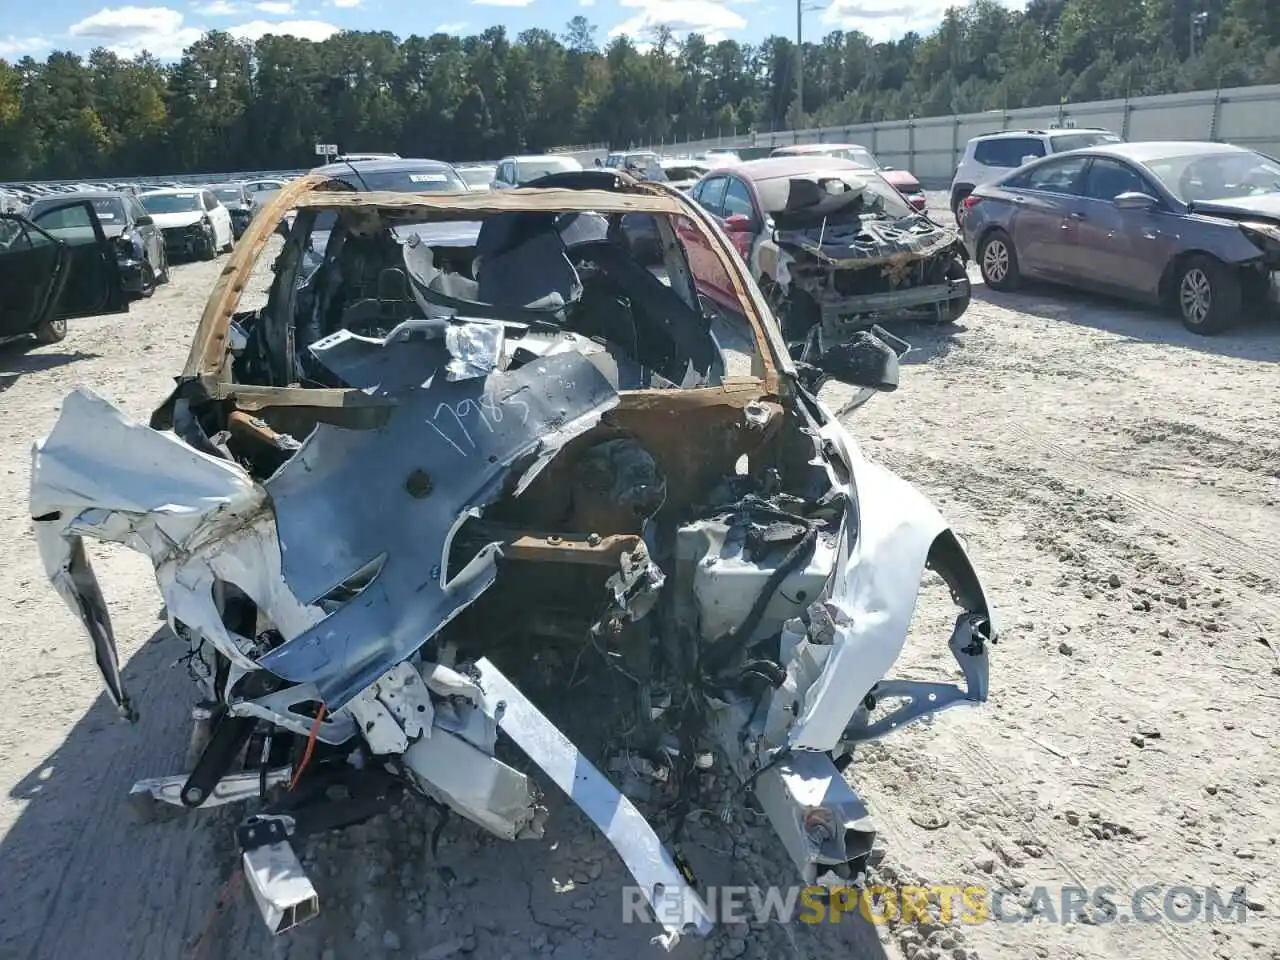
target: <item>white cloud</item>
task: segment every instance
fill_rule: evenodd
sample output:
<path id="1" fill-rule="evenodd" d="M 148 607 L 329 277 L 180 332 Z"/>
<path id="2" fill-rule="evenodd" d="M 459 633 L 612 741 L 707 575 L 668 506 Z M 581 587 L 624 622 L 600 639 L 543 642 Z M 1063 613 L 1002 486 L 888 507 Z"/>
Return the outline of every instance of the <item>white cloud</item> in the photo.
<path id="1" fill-rule="evenodd" d="M 508 7 L 523 7 L 531 5 L 536 0 L 472 0 L 473 5 Z"/>
<path id="2" fill-rule="evenodd" d="M 0 37 L 0 58 L 20 58 L 24 56 L 42 54 L 51 49 L 52 43 L 43 37 L 7 35 Z"/>
<path id="3" fill-rule="evenodd" d="M 589 7 L 594 6 L 595 0 L 578 0 L 579 6 L 584 7 Z"/>
<path id="4" fill-rule="evenodd" d="M 160 57 L 171 58 L 180 56 L 183 50 L 200 38 L 202 32 L 199 28 L 185 26 L 183 14 L 170 8 L 125 6 L 118 8 L 105 8 L 71 26 L 68 32 L 71 37 L 106 47 L 121 56 L 132 56 L 146 50 Z"/>
<path id="5" fill-rule="evenodd" d="M 930 33 L 941 21 L 947 9 L 957 5 L 954 0 L 841 0 L 834 0 L 822 11 L 820 22 L 829 29 L 859 30 L 878 43 L 899 38 L 910 30 L 922 34 Z M 998 0 L 1003 6 L 1021 9 L 1025 4 L 1020 0 Z"/>
<path id="6" fill-rule="evenodd" d="M 327 39 L 339 31 L 339 27 L 324 21 L 314 20 L 297 20 L 274 22 L 255 20 L 229 29 L 229 33 L 236 38 L 254 41 L 268 35 L 290 35 L 297 38 L 319 42 Z"/>
<path id="7" fill-rule="evenodd" d="M 206 16 L 219 17 L 235 16 L 241 12 L 241 4 L 229 2 L 226 0 L 212 0 L 210 2 L 194 6 L 195 12 Z"/>
<path id="8" fill-rule="evenodd" d="M 264 0 L 264 2 L 260 2 L 254 5 L 257 11 L 271 15 L 282 16 L 288 15 L 294 13 L 296 8 L 293 0 Z"/>
<path id="9" fill-rule="evenodd" d="M 742 30 L 748 25 L 741 15 L 724 4 L 713 0 L 621 0 L 621 6 L 641 8 L 639 13 L 619 24 L 609 31 L 609 36 L 648 37 L 659 27 L 665 26 L 679 37 L 689 33 L 700 33 L 713 43 L 725 39 L 729 33 Z"/>
<path id="10" fill-rule="evenodd" d="M 434 28 L 433 33 L 454 34 L 459 34 L 469 26 L 468 22 L 462 21 L 460 22 L 448 22 L 439 24 Z"/>
<path id="11" fill-rule="evenodd" d="M 361 6 L 363 0 L 328 0 L 333 7 L 340 8 L 356 8 Z"/>

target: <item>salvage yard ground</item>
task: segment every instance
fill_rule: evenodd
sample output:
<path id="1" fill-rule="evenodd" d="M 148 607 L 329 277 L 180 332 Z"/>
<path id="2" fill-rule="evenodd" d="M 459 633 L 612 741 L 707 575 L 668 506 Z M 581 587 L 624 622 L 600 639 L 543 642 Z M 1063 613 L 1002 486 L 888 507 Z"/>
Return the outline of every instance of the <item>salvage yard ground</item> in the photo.
<path id="1" fill-rule="evenodd" d="M 674 957 L 931 959 L 1059 958 L 1278 960 L 1280 953 L 1280 732 L 1274 724 L 1280 691 L 1280 324 L 1198 339 L 1169 317 L 1049 290 L 999 296 L 977 285 L 972 308 L 954 329 L 898 328 L 914 345 L 898 393 L 877 398 L 853 416 L 852 429 L 870 453 L 922 488 L 953 522 L 985 576 L 1006 631 L 993 656 L 991 703 L 985 709 L 953 712 L 862 752 L 850 771 L 882 830 L 881 882 L 1007 889 L 1006 912 L 1039 910 L 1030 923 L 868 924 L 728 926 L 709 942 L 683 942 Z M 306 848 L 321 899 L 320 919 L 270 941 L 246 893 L 231 882 L 230 819 L 213 811 L 144 826 L 133 822 L 123 799 L 134 779 L 182 770 L 191 686 L 175 660 L 149 562 L 117 550 L 97 564 L 142 718 L 135 728 L 114 720 L 77 624 L 44 580 L 26 514 L 30 442 L 50 429 L 66 391 L 83 382 L 143 419 L 169 389 L 221 261 L 174 267 L 172 283 L 122 317 L 78 322 L 57 346 L 0 348 L 0 527 L 7 547 L 0 562 L 0 791 L 0 958 L 27 960 L 234 958 L 452 957 L 658 958 L 651 926 L 623 926 L 622 863 L 570 804 L 555 803 L 546 839 L 504 845 L 453 818 L 434 858 L 428 849 L 437 816 L 418 805 Z M 784 856 L 761 818 L 719 820 L 728 785 L 711 778 L 686 849 L 702 881 L 718 884 L 791 883 Z M 1246 890 L 1246 921 L 1065 923 L 1058 908 L 1063 887 L 1110 888 L 1123 916 L 1132 890 L 1156 884 L 1147 909 L 1164 909 L 1167 888 Z M 953 665 L 945 650 L 951 609 L 931 580 L 900 670 L 915 679 L 941 678 Z M 1168 902 L 1183 918 L 1197 914 L 1183 889 Z"/>

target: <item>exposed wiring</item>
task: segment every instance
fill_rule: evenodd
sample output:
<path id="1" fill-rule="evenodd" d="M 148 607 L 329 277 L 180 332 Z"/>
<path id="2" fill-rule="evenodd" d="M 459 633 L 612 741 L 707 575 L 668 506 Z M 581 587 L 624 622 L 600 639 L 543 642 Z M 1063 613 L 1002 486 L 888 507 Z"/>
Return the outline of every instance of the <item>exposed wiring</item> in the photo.
<path id="1" fill-rule="evenodd" d="M 302 757 L 290 780 L 289 791 L 294 791 L 312 756 L 320 727 L 326 712 L 325 704 L 321 703 L 313 722 L 306 746 Z"/>

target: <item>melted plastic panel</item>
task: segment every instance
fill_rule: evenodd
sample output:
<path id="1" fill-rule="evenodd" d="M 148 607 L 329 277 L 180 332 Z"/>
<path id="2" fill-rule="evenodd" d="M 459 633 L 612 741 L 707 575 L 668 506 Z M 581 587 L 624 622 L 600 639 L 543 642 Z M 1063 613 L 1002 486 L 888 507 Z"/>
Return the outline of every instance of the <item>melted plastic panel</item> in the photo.
<path id="1" fill-rule="evenodd" d="M 514 463 L 554 451 L 582 422 L 591 422 L 617 403 L 617 394 L 590 360 L 573 353 L 533 361 L 515 371 L 452 382 L 437 374 L 426 385 L 400 393 L 387 425 L 375 431 L 352 431 L 321 424 L 296 455 L 265 485 L 274 502 L 283 553 L 283 578 L 298 597 L 316 600 L 380 557 L 385 557 L 378 574 L 361 592 L 320 623 L 269 653 L 260 665 L 292 682 L 314 682 L 329 708 L 335 710 L 416 649 L 494 582 L 496 544 L 481 550 L 460 573 L 446 581 L 445 556 L 453 530 L 470 509 L 493 500 Z"/>

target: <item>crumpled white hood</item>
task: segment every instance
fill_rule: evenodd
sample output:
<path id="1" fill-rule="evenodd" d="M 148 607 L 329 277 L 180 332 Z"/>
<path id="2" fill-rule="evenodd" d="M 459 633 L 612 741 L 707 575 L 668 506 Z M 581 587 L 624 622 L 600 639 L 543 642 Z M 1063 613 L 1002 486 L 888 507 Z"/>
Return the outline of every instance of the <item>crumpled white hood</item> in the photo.
<path id="1" fill-rule="evenodd" d="M 155 225 L 162 229 L 174 228 L 188 226 L 199 222 L 203 215 L 201 211 L 192 211 L 188 212 L 162 213 L 152 215 Z"/>

